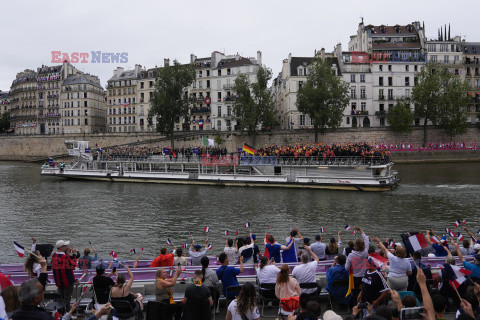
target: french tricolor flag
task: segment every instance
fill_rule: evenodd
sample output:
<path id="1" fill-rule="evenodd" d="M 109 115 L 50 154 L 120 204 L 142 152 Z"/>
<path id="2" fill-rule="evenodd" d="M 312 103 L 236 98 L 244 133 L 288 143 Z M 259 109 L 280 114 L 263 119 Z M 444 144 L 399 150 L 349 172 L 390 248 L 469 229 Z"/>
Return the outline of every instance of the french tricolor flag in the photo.
<path id="1" fill-rule="evenodd" d="M 130 251 L 131 253 L 136 254 L 136 250 L 135 249 L 131 249 Z"/>
<path id="2" fill-rule="evenodd" d="M 464 236 L 460 233 L 458 235 L 458 241 L 463 241 L 464 240 Z"/>
<path id="3" fill-rule="evenodd" d="M 250 223 L 248 221 L 244 226 L 244 228 L 249 228 L 250 227 Z"/>
<path id="4" fill-rule="evenodd" d="M 210 244 L 208 244 L 207 249 L 210 250 L 214 247 Z"/>
<path id="5" fill-rule="evenodd" d="M 393 240 L 392 239 L 388 241 L 390 242 L 388 243 L 389 247 L 394 247 L 395 244 Z"/>
<path id="6" fill-rule="evenodd" d="M 166 243 L 168 244 L 166 245 L 171 245 L 172 243 L 172 242 L 168 237 Z"/>
<path id="7" fill-rule="evenodd" d="M 345 230 L 348 230 L 346 231 L 351 230 L 351 228 L 348 224 L 345 226 Z"/>
<path id="8" fill-rule="evenodd" d="M 239 230 L 236 230 L 236 236 L 240 235 L 239 234 Z"/>
<path id="9" fill-rule="evenodd" d="M 62 316 L 60 312 L 55 308 L 54 319 L 55 320 L 61 320 L 62 318 Z"/>
<path id="10" fill-rule="evenodd" d="M 432 236 L 431 239 L 432 242 L 436 244 L 441 241 L 435 236 Z"/>
<path id="11" fill-rule="evenodd" d="M 449 235 L 452 237 L 456 237 L 457 235 L 455 232 L 451 231 L 450 230 Z"/>
<path id="12" fill-rule="evenodd" d="M 188 243 L 184 243 L 183 245 L 182 243 L 182 248 L 187 248 L 188 247 Z"/>
<path id="13" fill-rule="evenodd" d="M 411 253 L 421 250 L 423 248 L 428 246 L 428 244 L 422 232 L 418 234 L 414 235 L 407 238 L 404 241 L 405 246 L 408 252 Z"/>
<path id="14" fill-rule="evenodd" d="M 452 287 L 457 288 L 464 282 L 468 279 L 465 277 L 469 275 L 473 272 L 462 268 L 445 263 L 444 265 L 444 269 L 447 279 L 449 279 L 449 282 Z"/>
<path id="15" fill-rule="evenodd" d="M 326 228 L 325 230 L 325 227 L 322 226 L 320 229 L 321 232 L 325 232 Z"/>
<path id="16" fill-rule="evenodd" d="M 111 255 L 113 259 L 115 262 L 118 256 L 116 252 L 115 251 L 111 251 L 110 253 L 110 257 Z"/>
<path id="17" fill-rule="evenodd" d="M 451 233 L 451 229 L 449 228 L 445 228 L 446 233 Z"/>
<path id="18" fill-rule="evenodd" d="M 225 232 L 225 236 L 228 236 L 229 235 L 228 230 L 225 230 L 224 234 Z"/>
<path id="19" fill-rule="evenodd" d="M 381 256 L 380 254 L 376 253 L 372 253 L 370 254 L 368 259 L 371 264 L 377 266 L 378 269 L 382 269 L 384 265 L 385 267 L 386 265 L 386 261 L 387 263 L 388 259 Z"/>
<path id="20" fill-rule="evenodd" d="M 466 220 L 464 219 L 463 218 L 462 225 L 465 225 L 466 224 Z"/>
<path id="21" fill-rule="evenodd" d="M 204 227 L 204 232 L 208 233 L 209 231 L 209 227 Z"/>
<path id="22" fill-rule="evenodd" d="M 454 223 L 455 227 L 458 227 L 460 225 L 460 221 L 458 220 L 457 219 Z"/>
<path id="23" fill-rule="evenodd" d="M 19 244 L 18 243 L 14 241 L 14 248 L 17 252 L 19 256 L 20 257 L 24 257 L 25 252 L 24 247 Z"/>

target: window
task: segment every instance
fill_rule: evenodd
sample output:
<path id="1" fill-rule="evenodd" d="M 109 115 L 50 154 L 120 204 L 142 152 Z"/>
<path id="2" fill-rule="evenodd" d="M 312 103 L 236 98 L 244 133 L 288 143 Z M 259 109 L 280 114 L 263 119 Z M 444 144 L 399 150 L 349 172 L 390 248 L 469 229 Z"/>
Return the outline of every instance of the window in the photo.
<path id="1" fill-rule="evenodd" d="M 144 87 L 144 82 L 140 82 L 140 88 L 143 89 Z"/>
<path id="2" fill-rule="evenodd" d="M 206 76 L 209 77 L 210 75 L 210 70 L 206 70 Z"/>
<path id="3" fill-rule="evenodd" d="M 437 56 L 435 55 L 431 55 L 430 57 L 430 61 L 434 63 L 438 62 L 437 61 Z"/>
<path id="4" fill-rule="evenodd" d="M 417 72 L 418 70 L 418 66 L 416 65 L 414 65 L 414 71 Z"/>
<path id="5" fill-rule="evenodd" d="M 459 60 L 459 56 L 457 55 L 455 56 L 454 57 L 454 63 L 457 64 L 458 64 Z"/>
<path id="6" fill-rule="evenodd" d="M 417 85 L 418 81 L 418 77 L 414 77 L 414 85 Z"/>
<path id="7" fill-rule="evenodd" d="M 210 80 L 206 80 L 206 88 L 210 88 Z"/>
<path id="8" fill-rule="evenodd" d="M 360 97 L 361 99 L 365 99 L 366 97 L 366 91 L 365 87 L 362 87 L 360 93 Z"/>
<path id="9" fill-rule="evenodd" d="M 381 117 L 383 118 L 380 118 L 380 126 L 385 126 L 385 118 Z"/>
<path id="10" fill-rule="evenodd" d="M 428 44 L 428 51 L 431 52 L 435 52 L 436 50 L 436 44 Z"/>
<path id="11" fill-rule="evenodd" d="M 477 90 L 480 86 L 480 84 L 479 79 L 475 79 L 475 88 L 477 88 Z"/>
<path id="12" fill-rule="evenodd" d="M 217 130 L 221 130 L 221 120 L 217 120 Z"/>
<path id="13" fill-rule="evenodd" d="M 232 115 L 231 106 L 227 106 L 227 116 L 230 117 Z"/>
<path id="14" fill-rule="evenodd" d="M 379 89 L 379 99 L 382 100 L 384 99 L 384 90 L 383 89 Z"/>
<path id="15" fill-rule="evenodd" d="M 352 114 L 355 114 L 356 110 L 356 103 L 354 102 L 352 102 L 351 105 Z"/>
<path id="16" fill-rule="evenodd" d="M 202 71 L 200 70 L 198 75 L 200 79 L 202 76 Z"/>
<path id="17" fill-rule="evenodd" d="M 300 66 L 297 70 L 298 77 L 299 76 L 303 76 L 303 68 L 300 68 Z"/>
<path id="18" fill-rule="evenodd" d="M 218 70 L 218 76 L 221 76 L 221 70 Z"/>
<path id="19" fill-rule="evenodd" d="M 411 94 L 411 90 L 409 89 L 405 89 L 405 97 L 410 98 Z"/>
<path id="20" fill-rule="evenodd" d="M 382 112 L 384 111 L 384 104 L 379 104 L 379 111 Z"/>
<path id="21" fill-rule="evenodd" d="M 300 126 L 305 126 L 305 115 L 303 114 L 301 115 L 299 115 L 299 121 L 300 119 L 299 123 L 300 121 Z"/>
<path id="22" fill-rule="evenodd" d="M 405 71 L 408 72 L 409 70 L 409 65 L 406 65 L 405 67 Z"/>
<path id="23" fill-rule="evenodd" d="M 388 86 L 393 86 L 393 77 L 388 77 Z"/>
<path id="24" fill-rule="evenodd" d="M 448 52 L 448 45 L 446 44 L 440 44 L 440 52 Z"/>
<path id="25" fill-rule="evenodd" d="M 221 117 L 222 108 L 223 107 L 219 106 L 217 108 L 217 116 L 220 117 Z M 220 126 L 219 124 L 218 126 Z"/>
<path id="26" fill-rule="evenodd" d="M 383 78 L 384 77 L 379 77 L 379 86 L 383 86 L 384 85 Z"/>
<path id="27" fill-rule="evenodd" d="M 300 90 L 301 89 L 303 85 L 303 81 L 299 81 L 298 84 L 298 90 Z"/>
<path id="28" fill-rule="evenodd" d="M 379 65 L 379 71 L 383 71 L 383 65 Z"/>
<path id="29" fill-rule="evenodd" d="M 227 75 L 230 75 L 231 73 L 231 69 L 227 69 Z"/>
<path id="30" fill-rule="evenodd" d="M 346 117 L 346 124 L 349 125 L 350 123 L 350 117 Z"/>
<path id="31" fill-rule="evenodd" d="M 388 65 L 388 71 L 390 71 L 391 73 L 392 69 L 392 65 Z"/>
<path id="32" fill-rule="evenodd" d="M 410 78 L 409 77 L 405 77 L 405 86 L 410 86 Z"/>
<path id="33" fill-rule="evenodd" d="M 356 81 L 356 75 L 355 74 L 351 74 L 351 83 L 355 83 Z"/>
<path id="34" fill-rule="evenodd" d="M 365 82 L 365 74 L 360 74 L 360 82 L 363 83 Z"/>
<path id="35" fill-rule="evenodd" d="M 199 80 L 199 84 L 198 84 L 200 89 L 203 88 L 203 84 L 202 80 Z"/>
<path id="36" fill-rule="evenodd" d="M 361 111 L 366 111 L 366 102 L 361 102 Z"/>
<path id="37" fill-rule="evenodd" d="M 447 64 L 449 63 L 449 56 L 448 55 L 444 55 L 444 63 Z"/>
<path id="38" fill-rule="evenodd" d="M 220 102 L 222 101 L 222 96 L 221 92 L 218 92 L 217 95 L 217 101 Z"/>
<path id="39" fill-rule="evenodd" d="M 351 98 L 354 99 L 356 98 L 356 88 L 351 88 Z"/>
<path id="40" fill-rule="evenodd" d="M 393 99 L 393 89 L 388 89 L 388 97 L 389 99 Z"/>

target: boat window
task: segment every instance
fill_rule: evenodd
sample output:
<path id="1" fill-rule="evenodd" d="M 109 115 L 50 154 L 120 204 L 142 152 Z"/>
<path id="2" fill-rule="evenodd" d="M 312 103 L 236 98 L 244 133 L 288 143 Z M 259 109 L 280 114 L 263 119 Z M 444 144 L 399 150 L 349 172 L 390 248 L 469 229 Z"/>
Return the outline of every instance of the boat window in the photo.
<path id="1" fill-rule="evenodd" d="M 66 148 L 69 149 L 73 149 L 73 143 L 71 142 L 65 142 Z"/>

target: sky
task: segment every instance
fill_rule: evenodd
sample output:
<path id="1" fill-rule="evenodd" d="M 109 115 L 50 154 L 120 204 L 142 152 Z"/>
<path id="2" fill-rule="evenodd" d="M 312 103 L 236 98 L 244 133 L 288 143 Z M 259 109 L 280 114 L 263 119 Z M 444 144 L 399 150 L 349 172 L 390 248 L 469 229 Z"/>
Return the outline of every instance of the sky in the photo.
<path id="1" fill-rule="evenodd" d="M 256 57 L 257 50 L 262 51 L 262 63 L 272 69 L 274 75 L 281 71 L 282 62 L 291 52 L 293 56 L 313 56 L 315 50 L 325 49 L 330 53 L 337 43 L 341 43 L 344 51 L 348 50 L 349 36 L 355 34 L 362 16 L 366 24 L 404 25 L 416 21 L 424 22 L 428 39 L 436 37 L 438 27 L 451 23 L 451 36 L 460 35 L 468 41 L 480 41 L 480 30 L 476 13 L 477 1 L 461 1 L 455 2 L 443 0 L 364 1 L 280 0 L 202 0 L 153 1 L 147 0 L 128 1 L 120 0 L 89 0 L 77 1 L 23 0 L 19 1 L 3 1 L 0 27 L 3 47 L 0 51 L 0 90 L 8 91 L 17 73 L 26 69 L 35 69 L 43 64 L 52 66 L 52 51 L 59 51 L 63 53 L 86 52 L 90 54 L 88 62 L 74 64 L 79 70 L 99 76 L 103 87 L 117 66 L 131 69 L 137 64 L 150 68 L 163 65 L 164 58 L 175 59 L 183 63 L 189 62 L 191 52 L 200 57 L 209 57 L 214 50 L 229 54 L 238 53 L 246 57 Z M 91 63 L 91 51 L 100 51 L 104 53 L 128 53 L 127 63 Z"/>

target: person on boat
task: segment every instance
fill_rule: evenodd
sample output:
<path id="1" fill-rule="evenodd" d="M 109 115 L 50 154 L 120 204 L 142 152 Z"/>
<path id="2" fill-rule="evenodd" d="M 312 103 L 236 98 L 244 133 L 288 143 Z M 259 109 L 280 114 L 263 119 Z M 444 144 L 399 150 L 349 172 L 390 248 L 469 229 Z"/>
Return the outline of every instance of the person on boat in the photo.
<path id="1" fill-rule="evenodd" d="M 193 239 L 191 245 L 189 249 L 189 255 L 191 258 L 191 265 L 193 266 L 197 266 L 201 265 L 201 258 L 206 255 L 209 249 L 208 248 L 208 237 L 205 241 L 205 249 L 201 251 L 202 247 L 200 244 L 195 244 L 195 242 Z"/>
<path id="2" fill-rule="evenodd" d="M 273 258 L 276 263 L 278 263 L 282 262 L 281 250 L 290 250 L 294 243 L 294 241 L 289 241 L 289 243 L 287 246 L 281 245 L 277 243 L 272 235 L 268 235 L 266 234 L 265 242 L 265 246 L 268 252 L 270 257 Z"/>
<path id="3" fill-rule="evenodd" d="M 239 284 L 236 276 L 243 272 L 243 258 L 241 255 L 239 258 L 240 268 L 236 268 L 228 265 L 229 264 L 228 257 L 224 252 L 219 255 L 219 261 L 222 265 L 216 271 L 218 279 L 222 282 L 223 288 L 223 293 L 226 298 L 232 299 L 236 296 L 232 295 L 228 296 L 226 291 L 229 286 L 238 286 Z"/>
<path id="4" fill-rule="evenodd" d="M 337 241 L 333 236 L 330 240 L 327 246 L 326 247 L 326 251 L 327 259 L 329 260 L 334 259 L 334 257 L 338 255 L 342 243 L 340 233 L 341 235 L 341 231 L 338 231 L 337 237 Z"/>
<path id="5" fill-rule="evenodd" d="M 468 270 L 473 272 L 472 275 L 473 277 L 480 278 L 480 254 L 476 254 L 474 257 L 473 263 L 466 261 L 462 254 L 460 249 L 458 243 L 455 243 L 452 239 L 452 243 L 456 249 L 459 260 L 462 262 L 464 268 Z"/>
<path id="6" fill-rule="evenodd" d="M 151 268 L 155 268 L 169 266 L 173 266 L 174 262 L 174 253 L 167 253 L 167 248 L 163 247 L 162 247 L 160 251 L 160 255 L 153 260 L 150 266 Z M 175 252 L 175 248 L 174 246 L 174 250 Z"/>
<path id="7" fill-rule="evenodd" d="M 445 244 L 448 250 L 448 245 L 445 237 L 442 237 L 440 241 L 442 243 L 441 244 L 435 243 L 431 240 L 432 237 L 436 237 L 435 233 L 431 230 L 427 230 L 426 237 L 427 242 L 432 246 L 435 251 L 435 253 L 434 251 L 436 257 L 444 257 L 448 256 L 448 252 L 443 248 L 442 244 Z"/>
<path id="8" fill-rule="evenodd" d="M 301 289 L 298 282 L 295 278 L 289 276 L 290 272 L 290 268 L 287 264 L 283 264 L 277 277 L 275 289 L 275 294 L 278 299 L 301 296 Z M 283 310 L 281 303 L 279 307 L 279 312 L 282 320 L 287 318 L 292 312 L 287 311 Z"/>
<path id="9" fill-rule="evenodd" d="M 32 241 L 31 254 L 28 255 L 24 265 L 24 270 L 28 273 L 30 277 L 38 277 L 40 274 L 41 270 L 41 266 L 38 262 L 38 258 L 42 257 L 40 252 L 36 249 L 36 245 L 37 239 L 33 237 L 31 237 Z"/>
<path id="10" fill-rule="evenodd" d="M 401 291 L 406 291 L 408 286 L 408 278 L 412 273 L 412 268 L 410 262 L 406 259 L 407 255 L 405 248 L 399 245 L 396 245 L 395 250 L 395 254 L 392 254 L 383 244 L 378 237 L 374 237 L 373 241 L 377 242 L 378 247 L 383 251 L 384 255 L 388 258 L 389 262 L 389 272 L 387 278 L 387 282 L 389 286 L 392 290 Z"/>
<path id="11" fill-rule="evenodd" d="M 238 250 L 238 254 L 239 256 L 243 256 L 243 260 L 244 264 L 253 264 L 254 262 L 253 255 L 254 257 L 254 245 L 255 245 L 252 232 L 249 236 L 250 237 L 243 239 L 243 246 L 241 246 Z"/>
<path id="12" fill-rule="evenodd" d="M 110 299 L 112 302 L 117 301 L 128 301 L 133 309 L 136 313 L 138 319 L 143 319 L 143 297 L 140 293 L 136 293 L 130 292 L 131 287 L 133 283 L 134 276 L 129 267 L 125 266 L 128 273 L 129 278 L 127 282 L 123 274 L 118 275 L 114 285 L 111 290 L 110 295 Z"/>
<path id="13" fill-rule="evenodd" d="M 94 257 L 90 256 L 90 248 L 88 248 L 88 247 L 84 249 L 84 255 L 79 258 L 78 261 L 79 268 L 83 270 L 90 269 L 92 268 L 92 262 L 97 260 L 98 256 L 97 255 L 97 250 L 93 248 L 95 255 Z"/>
<path id="14" fill-rule="evenodd" d="M 354 241 L 350 240 L 349 242 L 348 240 L 347 247 L 345 247 L 343 251 L 343 255 L 346 257 L 348 257 L 348 256 L 354 249 Z"/>
<path id="15" fill-rule="evenodd" d="M 174 275 L 171 279 L 167 279 L 167 274 L 164 268 L 158 268 L 156 272 L 155 289 L 155 298 L 157 302 L 161 302 L 166 303 L 169 307 L 170 312 L 174 317 L 177 320 L 181 319 L 183 305 L 174 301 L 171 289 L 175 286 L 182 269 L 178 266 Z"/>
<path id="16" fill-rule="evenodd" d="M 260 313 L 257 306 L 257 301 L 256 290 L 253 284 L 247 283 L 242 286 L 238 297 L 231 302 L 228 307 L 227 312 L 225 319 L 228 320 L 243 320 L 241 319 L 255 320 L 260 319 Z"/>
<path id="17" fill-rule="evenodd" d="M 316 282 L 316 271 L 318 264 L 319 260 L 315 253 L 311 250 L 309 246 L 305 246 L 306 252 L 301 255 L 301 264 L 294 267 L 292 272 L 292 276 L 300 283 L 312 283 Z M 312 294 L 321 288 L 306 288 L 302 289 L 302 293 Z M 310 257 L 312 257 L 314 261 L 310 261 Z"/>
<path id="18" fill-rule="evenodd" d="M 11 315 L 21 308 L 21 304 L 18 297 L 18 287 L 11 285 L 13 286 L 9 286 L 1 291 L 0 296 L 3 300 L 5 307 L 5 312 L 8 317 L 5 319 L 10 319 Z"/>
<path id="19" fill-rule="evenodd" d="M 176 266 L 186 266 L 188 265 L 188 261 L 186 257 L 183 255 L 183 251 L 182 248 L 178 248 L 175 252 L 175 256 L 173 261 L 173 265 Z"/>
<path id="20" fill-rule="evenodd" d="M 362 289 L 358 297 L 358 301 L 371 304 L 374 309 L 378 307 L 384 300 L 390 292 L 388 286 L 383 277 L 378 270 L 377 265 L 373 261 L 367 260 L 366 264 L 367 270 L 362 278 Z"/>
<path id="21" fill-rule="evenodd" d="M 335 296 L 335 288 L 332 288 L 332 283 L 335 281 L 348 280 L 349 272 L 345 269 L 346 259 L 345 255 L 340 254 L 335 257 L 332 266 L 327 270 L 326 275 L 327 283 L 326 290 Z M 344 296 L 340 298 L 345 298 L 345 292 L 342 292 Z"/>
<path id="22" fill-rule="evenodd" d="M 68 247 L 71 241 L 58 240 L 56 243 L 57 252 L 54 253 L 51 258 L 52 268 L 56 286 L 61 297 L 62 302 L 65 303 L 66 309 L 69 310 L 70 308 L 70 303 L 73 292 L 75 280 L 74 272 L 73 271 L 77 266 L 76 256 L 69 256 L 70 250 Z M 76 248 L 74 248 L 72 253 L 76 254 L 77 252 Z"/>
<path id="23" fill-rule="evenodd" d="M 256 269 L 256 271 L 259 283 L 276 283 L 277 276 L 280 271 L 280 270 L 275 264 L 274 259 L 270 260 L 265 256 L 260 257 L 260 261 L 259 265 Z"/>
<path id="24" fill-rule="evenodd" d="M 225 245 L 224 251 L 227 255 L 229 259 L 229 263 L 232 264 L 236 264 L 238 260 L 237 254 L 238 252 L 238 243 L 237 239 L 235 242 L 235 246 L 233 246 L 234 241 L 232 241 L 234 240 L 230 238 L 226 240 L 226 247 Z"/>
<path id="25" fill-rule="evenodd" d="M 105 263 L 99 262 L 96 267 L 96 275 L 92 280 L 93 294 L 92 298 L 95 309 L 98 310 L 106 304 L 108 303 L 110 291 L 115 284 L 115 283 L 111 278 L 112 275 L 118 276 L 118 273 L 112 271 L 106 275 L 105 270 L 107 266 Z"/>
<path id="26" fill-rule="evenodd" d="M 288 249 L 283 251 L 282 254 L 282 259 L 284 263 L 287 263 L 298 262 L 298 249 L 300 246 L 301 242 L 299 242 L 303 240 L 303 237 L 299 231 L 298 228 L 296 228 L 290 232 L 290 236 L 286 238 L 287 246 L 288 246 L 290 242 L 293 242 L 293 246 Z M 298 238 L 295 237 L 298 235 Z"/>
<path id="27" fill-rule="evenodd" d="M 208 304 L 211 308 L 214 304 L 212 297 L 211 292 L 202 280 L 202 271 L 196 270 L 193 275 L 193 283 L 187 286 L 185 290 L 184 305 L 183 320 L 210 320 L 211 313 L 209 309 L 205 309 L 201 302 L 208 302 Z"/>
<path id="28" fill-rule="evenodd" d="M 417 268 L 420 268 L 423 272 L 426 278 L 426 279 L 431 281 L 433 277 L 432 276 L 431 268 L 426 264 L 421 261 L 422 257 L 421 252 L 417 251 L 413 253 L 413 258 L 411 262 L 412 273 L 409 277 L 409 281 L 407 289 L 409 291 L 413 291 L 416 295 L 420 295 L 421 294 L 419 285 L 418 284 L 416 279 L 417 273 Z"/>
<path id="29" fill-rule="evenodd" d="M 318 258 L 320 260 L 325 260 L 325 256 L 326 246 L 327 245 L 322 242 L 322 238 L 318 233 L 315 237 L 315 243 L 313 243 L 310 247 L 310 248 L 315 254 Z"/>
<path id="30" fill-rule="evenodd" d="M 353 271 L 354 283 L 354 287 L 352 293 L 351 303 L 356 303 L 362 282 L 363 277 L 366 271 L 366 264 L 368 256 L 369 246 L 370 241 L 363 231 L 360 227 L 356 226 L 354 229 L 358 231 L 361 235 L 363 239 L 358 239 L 355 241 L 354 250 L 348 255 L 347 260 L 345 265 L 345 269 L 350 272 L 351 267 Z"/>
<path id="31" fill-rule="evenodd" d="M 462 247 L 461 245 L 460 250 L 464 256 L 467 255 L 473 255 L 474 253 L 473 244 L 473 240 L 471 239 L 464 239 L 462 242 Z"/>
<path id="32" fill-rule="evenodd" d="M 210 259 L 206 256 L 205 256 L 201 258 L 202 271 L 201 269 L 201 272 L 202 276 L 201 280 L 204 286 L 206 286 L 210 290 L 212 298 L 214 299 L 215 308 L 217 307 L 220 294 L 219 289 L 219 280 L 217 275 L 215 271 L 209 267 Z"/>

